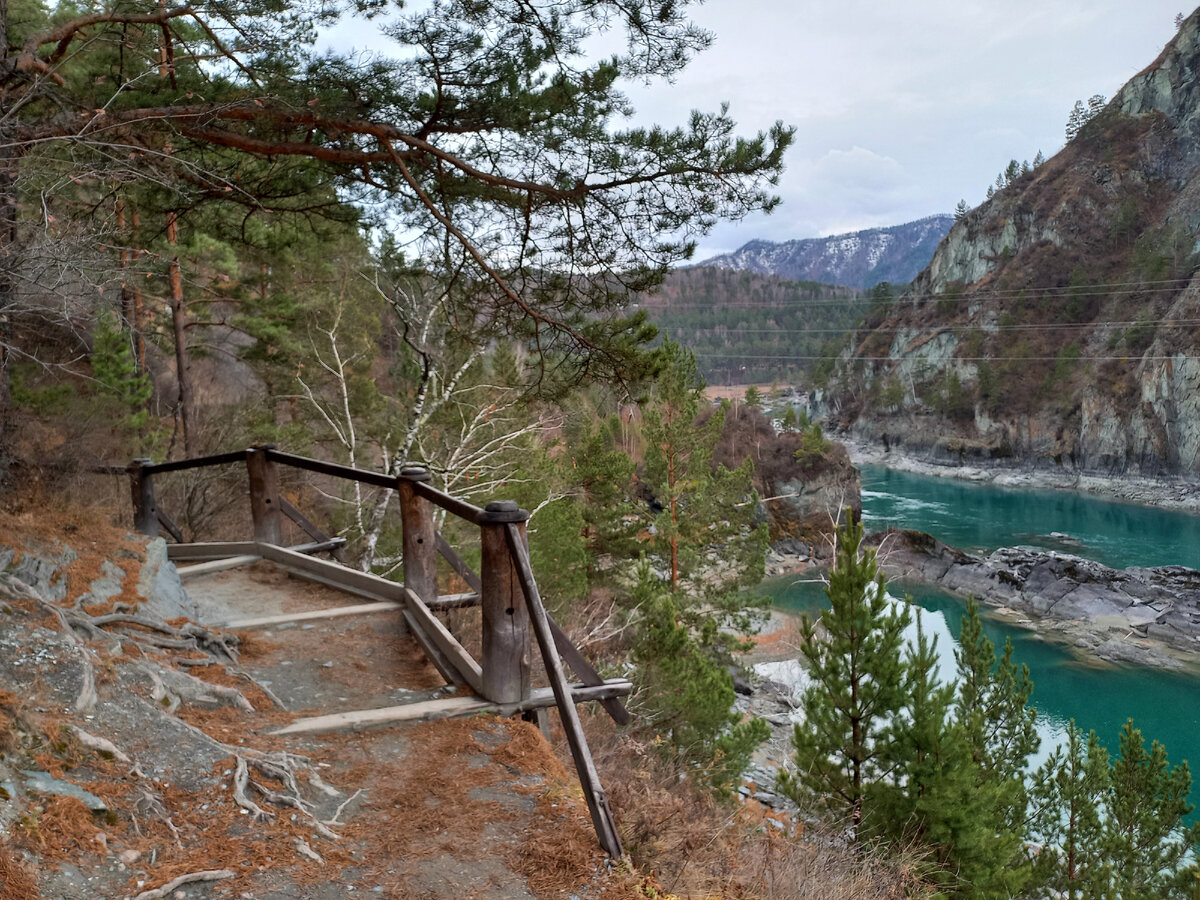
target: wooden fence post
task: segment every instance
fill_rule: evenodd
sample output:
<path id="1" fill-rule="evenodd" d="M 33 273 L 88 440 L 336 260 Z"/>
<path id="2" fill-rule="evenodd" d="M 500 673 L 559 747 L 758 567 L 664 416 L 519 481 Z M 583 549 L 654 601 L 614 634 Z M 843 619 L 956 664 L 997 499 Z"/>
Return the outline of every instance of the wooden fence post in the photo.
<path id="1" fill-rule="evenodd" d="M 515 565 L 507 544 L 506 532 L 508 524 L 518 524 L 522 531 L 530 515 L 513 501 L 496 501 L 488 504 L 480 520 L 482 557 L 481 566 L 482 655 L 482 692 L 485 698 L 497 703 L 514 703 L 528 698 L 530 691 L 530 633 L 529 614 Z"/>
<path id="2" fill-rule="evenodd" d="M 399 500 L 402 523 L 403 584 L 425 602 L 430 602 L 438 596 L 437 579 L 437 550 L 435 526 L 432 503 L 416 493 L 414 486 L 415 482 L 430 482 L 430 473 L 422 467 L 404 467 L 398 476 L 396 488 Z"/>
<path id="3" fill-rule="evenodd" d="M 275 444 L 262 444 L 246 450 L 246 462 L 248 471 L 254 541 L 282 545 L 282 523 L 275 463 L 269 458 L 267 451 L 274 449 Z"/>
<path id="4" fill-rule="evenodd" d="M 134 516 L 134 528 L 139 533 L 155 537 L 159 537 L 159 526 L 155 496 L 151 473 L 144 470 L 153 462 L 148 458 L 137 458 L 132 461 L 127 468 L 130 479 Z"/>

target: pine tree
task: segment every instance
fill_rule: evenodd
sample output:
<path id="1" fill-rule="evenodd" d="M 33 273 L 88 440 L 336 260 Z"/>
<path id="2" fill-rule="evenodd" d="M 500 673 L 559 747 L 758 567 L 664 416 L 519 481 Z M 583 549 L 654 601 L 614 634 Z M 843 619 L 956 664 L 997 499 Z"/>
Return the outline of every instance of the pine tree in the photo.
<path id="1" fill-rule="evenodd" d="M 860 551 L 863 533 L 861 522 L 836 531 L 836 564 L 829 576 L 828 596 L 831 608 L 820 617 L 821 631 L 807 616 L 803 618 L 801 651 L 811 680 L 802 697 L 803 721 L 795 726 L 793 736 L 795 771 L 782 774 L 777 782 L 780 790 L 808 809 L 824 803 L 832 815 L 845 820 L 857 835 L 865 819 L 868 795 L 878 803 L 898 764 L 890 750 L 900 725 L 898 714 L 907 702 L 906 669 L 903 658 L 903 631 L 911 619 L 908 608 L 889 599 L 871 547 Z"/>
<path id="2" fill-rule="evenodd" d="M 150 420 L 146 407 L 152 393 L 152 387 L 148 374 L 139 371 L 127 336 L 119 329 L 116 316 L 107 310 L 97 316 L 94 332 L 94 344 L 91 360 L 93 378 L 102 387 L 107 398 L 115 402 L 121 426 L 132 433 L 142 432 Z"/>
<path id="3" fill-rule="evenodd" d="M 1076 136 L 1083 125 L 1087 120 L 1087 112 L 1081 100 L 1077 100 L 1069 116 L 1065 130 L 1065 135 L 1068 142 L 1072 141 Z"/>
<path id="4" fill-rule="evenodd" d="M 954 210 L 954 215 L 955 221 L 961 221 L 970 211 L 970 207 L 964 199 L 960 199 Z"/>
<path id="5" fill-rule="evenodd" d="M 882 790 L 871 789 L 868 823 L 872 833 L 901 846 L 917 846 L 928 851 L 930 864 L 926 878 L 951 891 L 959 884 L 963 860 L 987 850 L 987 833 L 979 828 L 988 819 L 982 805 L 987 800 L 976 793 L 977 772 L 965 735 L 951 715 L 955 693 L 953 685 L 939 682 L 937 645 L 924 634 L 919 613 L 917 643 L 908 649 L 906 657 L 908 700 L 901 714 L 903 722 L 889 748 L 895 763 L 894 774 Z"/>
<path id="6" fill-rule="evenodd" d="M 633 648 L 640 714 L 645 726 L 659 734 L 682 760 L 717 790 L 726 789 L 745 769 L 755 748 L 770 736 L 770 727 L 760 718 L 743 719 L 733 708 L 735 697 L 732 678 L 726 666 L 718 659 L 720 638 L 716 622 L 711 618 L 697 631 L 685 620 L 673 594 L 644 564 L 640 567 L 633 599 L 642 616 Z"/>
<path id="7" fill-rule="evenodd" d="M 956 653 L 958 684 L 955 713 L 976 766 L 975 798 L 982 801 L 983 817 L 978 826 L 989 836 L 990 846 L 985 856 L 971 860 L 976 866 L 963 866 L 963 877 L 971 886 L 970 897 L 1007 897 L 1018 891 L 1030 874 L 1030 862 L 1023 845 L 1027 834 L 1027 800 L 1025 774 L 1028 758 L 1036 751 L 1040 742 L 1035 728 L 1036 711 L 1028 705 L 1033 688 L 1027 666 L 1014 663 L 1012 641 L 1007 641 L 998 663 L 993 642 L 984 635 L 978 603 L 969 599 L 964 617 L 959 649 Z"/>
<path id="8" fill-rule="evenodd" d="M 1164 746 L 1155 740 L 1147 751 L 1142 733 L 1128 719 L 1120 735 L 1120 751 L 1111 768 L 1111 789 L 1106 810 L 1105 855 L 1112 868 L 1112 886 L 1121 900 L 1174 900 L 1194 896 L 1189 890 L 1195 883 L 1193 867 L 1186 857 L 1200 839 L 1200 823 L 1184 827 L 1182 818 L 1193 809 L 1187 799 L 1191 784 L 1190 773 L 1186 760 L 1171 769 Z"/>
<path id="9" fill-rule="evenodd" d="M 1068 725 L 1065 744 L 1059 746 L 1034 775 L 1030 795 L 1032 832 L 1042 846 L 1033 866 L 1037 882 L 1064 900 L 1085 900 L 1104 896 L 1109 877 L 1109 869 L 1104 860 L 1104 829 L 1102 812 L 1109 785 L 1109 756 L 1093 730 L 1086 738 L 1073 720 Z"/>
<path id="10" fill-rule="evenodd" d="M 671 589 L 689 598 L 688 608 L 704 607 L 702 616 L 715 615 L 720 623 L 743 633 L 752 625 L 747 613 L 753 607 L 740 590 L 757 583 L 763 576 L 767 539 L 766 524 L 753 522 L 757 498 L 752 485 L 753 462 L 749 459 L 734 471 L 713 463 L 712 454 L 724 427 L 725 410 L 718 410 L 697 425 L 704 389 L 693 354 L 670 340 L 662 347 L 666 366 L 656 382 L 651 400 L 645 407 L 646 465 L 642 485 L 650 493 L 653 531 L 648 554 L 658 562 Z"/>

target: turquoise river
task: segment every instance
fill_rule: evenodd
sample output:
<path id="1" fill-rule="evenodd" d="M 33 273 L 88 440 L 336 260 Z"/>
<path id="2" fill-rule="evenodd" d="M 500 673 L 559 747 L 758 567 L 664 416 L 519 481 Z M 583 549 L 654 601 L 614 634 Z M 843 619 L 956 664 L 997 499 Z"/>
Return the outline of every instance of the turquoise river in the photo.
<path id="1" fill-rule="evenodd" d="M 1027 545 L 1075 553 L 1114 566 L 1177 564 L 1200 568 L 1200 516 L 1113 502 L 1065 491 L 1003 488 L 866 466 L 862 471 L 864 520 L 868 531 L 894 526 L 927 531 L 949 544 L 968 550 L 990 550 L 1002 546 Z M 1191 758 L 1194 784 L 1200 781 L 1200 679 L 1197 675 L 1107 664 L 1083 658 L 1064 646 L 1040 639 L 1035 633 L 989 617 L 984 626 L 998 646 L 1011 637 L 1017 660 L 1028 664 L 1035 686 L 1033 705 L 1038 709 L 1044 745 L 1054 744 L 1065 722 L 1072 718 L 1085 730 L 1094 729 L 1110 750 L 1115 748 L 1119 728 L 1131 717 L 1146 736 L 1164 743 L 1172 763 Z M 944 673 L 953 669 L 951 640 L 961 631 L 962 601 L 954 596 L 912 585 L 889 585 L 890 593 L 910 596 L 922 609 L 926 631 L 938 634 Z M 816 611 L 824 599 L 821 585 L 781 577 L 766 585 L 778 607 L 795 611 Z M 1200 790 L 1193 788 L 1193 802 L 1200 800 Z"/>

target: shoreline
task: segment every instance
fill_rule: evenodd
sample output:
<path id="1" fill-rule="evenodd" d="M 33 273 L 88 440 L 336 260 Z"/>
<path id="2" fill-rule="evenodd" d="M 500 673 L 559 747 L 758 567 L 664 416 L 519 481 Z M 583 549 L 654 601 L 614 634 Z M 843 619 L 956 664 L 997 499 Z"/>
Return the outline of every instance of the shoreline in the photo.
<path id="1" fill-rule="evenodd" d="M 1127 476 L 1080 472 L 1076 470 L 1038 468 L 1030 464 L 1006 466 L 958 465 L 935 462 L 894 449 L 890 450 L 843 435 L 833 435 L 834 439 L 845 445 L 855 466 L 874 465 L 901 471 L 1006 487 L 1064 490 L 1103 497 L 1107 499 L 1149 507 L 1200 514 L 1200 481 L 1182 476 Z"/>

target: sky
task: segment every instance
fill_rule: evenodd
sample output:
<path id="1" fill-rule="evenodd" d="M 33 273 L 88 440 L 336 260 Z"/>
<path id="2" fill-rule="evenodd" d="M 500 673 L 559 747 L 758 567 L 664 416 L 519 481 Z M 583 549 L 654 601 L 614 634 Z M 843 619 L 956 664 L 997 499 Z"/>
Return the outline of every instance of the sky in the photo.
<path id="1" fill-rule="evenodd" d="M 1040 149 L 1049 158 L 1063 146 L 1065 122 L 1075 102 L 1099 93 L 1111 98 L 1127 80 L 1151 63 L 1175 33 L 1174 17 L 1193 8 L 1162 0 L 909 0 L 903 3 L 857 0 L 711 0 L 694 10 L 693 20 L 716 35 L 713 47 L 695 59 L 674 83 L 627 89 L 640 121 L 681 125 L 691 109 L 713 110 L 726 100 L 742 134 L 782 121 L 798 128 L 778 190 L 784 202 L 773 214 L 718 226 L 700 241 L 696 261 L 734 249 L 753 239 L 782 241 L 903 223 L 936 213 L 951 213 L 960 198 L 975 206 L 1010 159 L 1032 160 Z"/>

